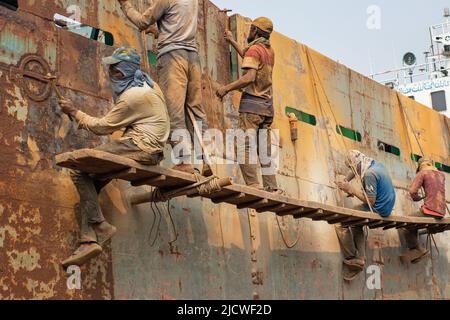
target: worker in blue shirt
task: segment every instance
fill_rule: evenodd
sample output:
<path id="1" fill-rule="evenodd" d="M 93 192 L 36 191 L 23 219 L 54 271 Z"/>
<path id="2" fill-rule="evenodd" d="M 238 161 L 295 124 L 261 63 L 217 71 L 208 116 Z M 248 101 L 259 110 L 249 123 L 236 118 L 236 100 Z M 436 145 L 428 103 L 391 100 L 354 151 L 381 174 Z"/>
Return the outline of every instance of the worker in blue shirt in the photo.
<path id="1" fill-rule="evenodd" d="M 395 205 L 396 196 L 392 181 L 384 165 L 356 150 L 351 150 L 347 156 L 346 164 L 349 168 L 353 168 L 351 173 L 347 175 L 346 181 L 338 183 L 338 188 L 350 195 L 357 198 L 363 203 L 353 209 L 363 211 L 370 211 L 371 207 L 374 213 L 378 213 L 381 217 L 386 218 L 390 216 Z M 364 269 L 366 261 L 366 255 L 365 251 L 366 241 L 363 226 L 347 227 L 337 226 L 336 230 L 344 255 L 344 265 L 348 268 L 348 272 L 344 273 L 344 279 L 348 281 L 354 280 Z M 364 191 L 356 189 L 349 183 L 354 179 L 356 175 L 354 171 L 360 176 L 364 187 Z"/>

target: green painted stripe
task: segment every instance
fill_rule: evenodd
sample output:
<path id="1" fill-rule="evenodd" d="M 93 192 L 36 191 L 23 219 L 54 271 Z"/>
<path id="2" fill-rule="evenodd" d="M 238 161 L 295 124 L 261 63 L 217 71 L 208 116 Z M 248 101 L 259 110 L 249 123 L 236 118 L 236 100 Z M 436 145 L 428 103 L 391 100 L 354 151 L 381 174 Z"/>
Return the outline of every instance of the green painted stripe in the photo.
<path id="1" fill-rule="evenodd" d="M 291 107 L 286 107 L 285 111 L 287 116 L 288 116 L 292 113 L 294 113 L 297 119 L 302 122 L 315 126 L 317 125 L 317 121 L 315 116 L 302 111 L 296 109 Z"/>
<path id="2" fill-rule="evenodd" d="M 362 135 L 358 131 L 351 129 L 338 125 L 336 127 L 336 132 L 341 135 L 345 137 L 354 141 L 361 142 L 362 142 Z"/>

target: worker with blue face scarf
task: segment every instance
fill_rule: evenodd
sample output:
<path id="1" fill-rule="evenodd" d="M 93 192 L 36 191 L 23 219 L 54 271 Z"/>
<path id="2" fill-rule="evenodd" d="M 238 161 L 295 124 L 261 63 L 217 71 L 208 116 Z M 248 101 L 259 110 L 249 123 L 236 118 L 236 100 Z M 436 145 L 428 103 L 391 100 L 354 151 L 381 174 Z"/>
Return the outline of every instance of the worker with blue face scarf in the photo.
<path id="1" fill-rule="evenodd" d="M 84 129 L 101 136 L 108 135 L 120 130 L 124 130 L 122 138 L 100 146 L 94 149 L 101 151 L 123 156 L 146 165 L 158 165 L 163 159 L 163 150 L 170 133 L 170 122 L 164 97 L 158 85 L 145 73 L 141 69 L 141 59 L 136 50 L 128 48 L 119 48 L 109 57 L 103 59 L 103 63 L 107 66 L 113 95 L 114 105 L 105 116 L 97 118 L 77 109 L 71 101 L 65 99 L 59 101 L 62 111 L 76 120 L 80 129 Z M 113 237 L 117 229 L 105 220 L 98 202 L 98 193 L 111 181 L 99 181 L 84 173 L 77 171 L 71 171 L 71 177 L 78 191 L 80 198 L 79 208 L 81 213 L 80 247 L 66 260 L 61 264 L 65 267 L 76 265 L 81 266 L 89 260 L 99 255 L 102 251 L 102 246 Z"/>

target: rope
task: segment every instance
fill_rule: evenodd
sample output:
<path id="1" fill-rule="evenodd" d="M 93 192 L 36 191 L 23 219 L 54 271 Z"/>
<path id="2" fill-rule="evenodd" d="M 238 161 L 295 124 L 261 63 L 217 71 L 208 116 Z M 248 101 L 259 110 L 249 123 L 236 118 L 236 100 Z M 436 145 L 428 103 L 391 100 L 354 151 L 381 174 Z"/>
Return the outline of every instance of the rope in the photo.
<path id="1" fill-rule="evenodd" d="M 291 249 L 295 247 L 298 243 L 300 239 L 300 230 L 298 233 L 297 238 L 292 245 L 289 245 L 282 230 L 281 225 L 279 219 L 279 218 L 276 214 L 276 219 L 280 234 L 285 245 L 288 249 Z"/>
<path id="2" fill-rule="evenodd" d="M 305 46 L 308 63 L 310 67 L 313 71 L 313 81 L 316 87 L 316 83 L 314 77 L 314 73 L 315 73 L 323 93 L 325 97 L 330 110 L 334 120 L 339 130 L 341 140 L 348 155 L 349 150 L 346 144 L 343 134 L 336 117 L 333 111 L 330 101 L 321 81 L 320 80 L 319 74 L 311 58 L 309 48 Z M 355 165 L 350 164 L 351 169 L 355 175 L 359 179 L 357 179 L 361 184 L 363 193 L 366 200 L 371 213 L 374 213 L 372 205 L 370 203 L 369 198 L 365 190 L 364 185 L 362 178 L 359 174 Z M 319 106 L 322 108 L 320 101 L 320 95 L 318 99 L 319 101 Z M 332 130 L 333 134 L 337 136 L 337 133 Z M 328 131 L 328 126 L 327 129 Z"/>
<path id="3" fill-rule="evenodd" d="M 315 93 L 316 93 L 315 97 L 320 108 L 321 115 L 325 120 L 325 114 L 321 103 L 319 97 L 319 93 L 317 87 L 317 85 L 314 78 L 314 73 L 312 79 L 312 80 Z M 336 177 L 338 170 L 337 165 L 333 151 L 331 149 L 331 142 L 330 135 L 328 131 L 328 127 L 326 127 L 327 129 L 327 137 L 328 143 L 330 147 L 330 151 L 335 174 L 335 181 L 337 177 Z M 338 188 L 338 192 L 340 200 L 340 205 L 343 206 L 345 205 L 345 201 L 343 197 L 342 191 Z M 308 61 L 309 63 L 309 58 Z"/>
<path id="4" fill-rule="evenodd" d="M 216 176 L 212 176 L 207 178 L 202 177 L 198 172 L 195 172 L 194 175 L 197 181 L 197 182 L 193 184 L 180 189 L 175 190 L 171 192 L 167 192 L 160 188 L 156 188 L 152 193 L 152 201 L 157 203 L 162 202 L 167 202 L 177 194 L 186 191 L 196 188 L 198 192 L 201 196 L 208 195 L 215 193 L 220 192 L 222 189 L 219 183 L 220 178 Z"/>
<path id="5" fill-rule="evenodd" d="M 408 116 L 405 109 L 402 104 L 400 97 L 400 95 L 398 92 L 396 93 L 400 108 L 402 111 L 402 113 L 407 120 L 413 134 L 420 149 L 421 155 L 423 157 L 425 155 L 423 149 L 417 136 L 412 126 Z M 449 122 L 444 119 L 444 120 L 446 124 L 450 135 L 450 127 Z M 407 133 L 409 142 L 410 142 L 409 130 L 406 128 Z M 447 204 L 446 205 L 446 209 L 449 214 L 450 214 L 450 210 Z M 413 153 L 411 142 L 410 145 L 411 153 Z"/>
<path id="6" fill-rule="evenodd" d="M 197 188 L 198 191 L 200 195 L 210 195 L 214 193 L 220 192 L 222 189 L 220 185 L 219 184 L 219 180 L 220 178 L 216 176 L 212 176 L 207 178 L 205 178 L 200 174 L 196 171 L 194 174 L 198 183 L 200 184 Z"/>
<path id="7" fill-rule="evenodd" d="M 158 236 L 162 219 L 162 214 L 156 202 L 152 202 L 150 203 L 151 207 L 151 210 L 154 216 L 154 220 L 150 231 L 148 236 L 148 240 L 152 248 L 155 244 Z M 157 215 L 159 218 L 158 223 L 153 241 L 150 242 L 151 238 L 152 238 L 153 232 L 156 223 Z M 157 191 L 156 189 L 152 192 L 153 196 Z"/>
<path id="8" fill-rule="evenodd" d="M 396 93 L 399 104 L 400 107 L 412 131 L 418 145 L 422 156 L 426 155 L 425 154 L 422 147 L 417 135 L 416 134 L 414 130 L 409 117 L 406 111 L 403 107 L 400 97 L 400 93 L 398 92 Z M 409 132 L 407 130 L 407 132 L 409 136 Z"/>
<path id="9" fill-rule="evenodd" d="M 170 241 L 169 240 L 169 245 L 172 252 L 174 247 L 173 245 L 178 239 L 178 233 L 172 216 L 170 206 L 170 200 L 168 200 L 167 203 L 167 210 L 171 223 L 174 235 L 175 235 L 175 239 Z"/>
<path id="10" fill-rule="evenodd" d="M 440 256 L 440 252 L 436 242 L 435 239 L 434 235 L 430 233 L 428 233 L 426 243 L 427 243 L 426 248 L 427 246 L 427 250 L 429 250 L 431 255 L 431 259 L 433 259 L 433 244 L 438 254 L 438 258 Z"/>

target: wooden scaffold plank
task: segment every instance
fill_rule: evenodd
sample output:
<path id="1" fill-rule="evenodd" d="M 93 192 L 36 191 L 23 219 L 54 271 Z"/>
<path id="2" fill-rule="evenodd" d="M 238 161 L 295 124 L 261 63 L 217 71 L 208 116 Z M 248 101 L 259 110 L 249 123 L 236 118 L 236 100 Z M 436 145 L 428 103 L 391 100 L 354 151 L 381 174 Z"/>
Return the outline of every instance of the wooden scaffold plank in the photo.
<path id="1" fill-rule="evenodd" d="M 280 216 L 286 216 L 290 215 L 297 219 L 309 218 L 315 221 L 325 221 L 331 224 L 340 224 L 344 227 L 367 226 L 373 229 L 383 228 L 385 230 L 406 228 L 412 230 L 426 230 L 431 233 L 445 232 L 450 229 L 450 219 L 438 220 L 420 217 L 393 216 L 385 219 L 374 213 L 365 212 L 309 201 L 295 199 L 240 185 L 232 184 L 231 178 L 217 178 L 222 185 L 221 191 L 205 194 L 199 194 L 198 186 L 199 182 L 195 175 L 172 170 L 157 166 L 146 166 L 129 159 L 97 150 L 85 149 L 56 156 L 56 162 L 59 166 L 81 171 L 92 175 L 99 180 L 119 179 L 131 182 L 133 186 L 147 185 L 159 188 L 169 196 L 181 196 L 196 197 L 200 196 L 208 198 L 214 203 L 227 203 L 236 206 L 240 209 L 249 208 L 255 209 L 258 213 L 272 212 Z M 151 201 L 150 194 L 136 195 L 132 205 Z"/>

